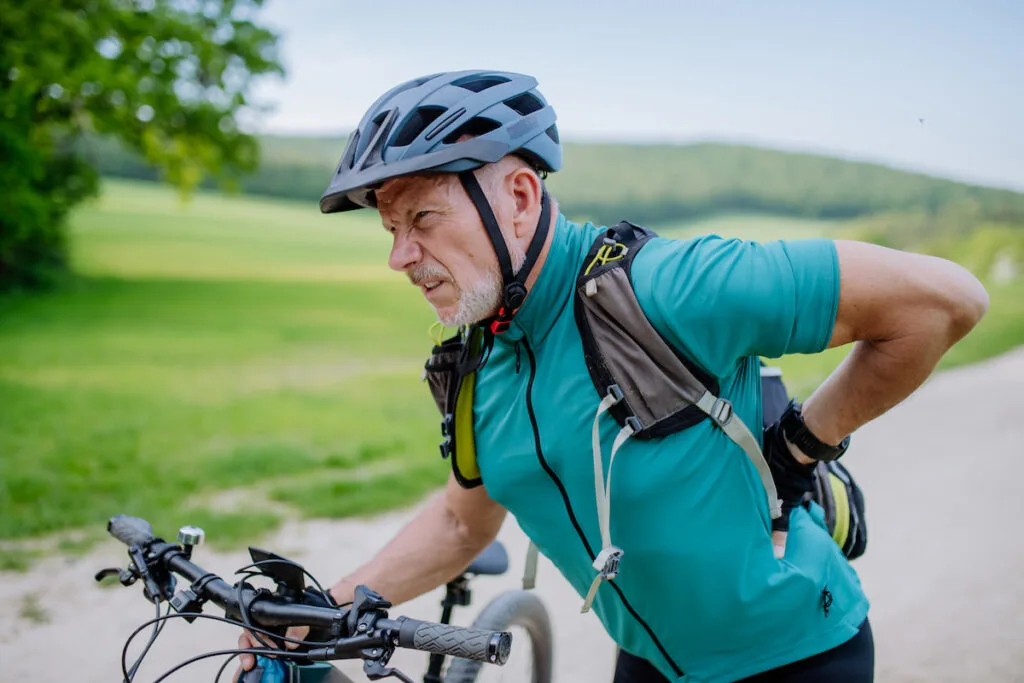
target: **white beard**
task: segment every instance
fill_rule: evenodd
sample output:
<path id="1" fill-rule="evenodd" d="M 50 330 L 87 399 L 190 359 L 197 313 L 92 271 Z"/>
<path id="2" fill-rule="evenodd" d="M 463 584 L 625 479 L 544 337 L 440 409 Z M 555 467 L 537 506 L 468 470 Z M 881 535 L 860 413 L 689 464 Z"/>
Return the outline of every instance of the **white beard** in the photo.
<path id="1" fill-rule="evenodd" d="M 475 283 L 465 288 L 458 287 L 458 305 L 454 314 L 443 314 L 435 309 L 440 322 L 447 327 L 458 327 L 475 323 L 492 316 L 500 308 L 502 293 L 502 280 L 499 267 L 496 267 Z M 525 262 L 526 254 L 517 244 L 511 244 L 509 250 L 514 273 L 518 274 Z"/>

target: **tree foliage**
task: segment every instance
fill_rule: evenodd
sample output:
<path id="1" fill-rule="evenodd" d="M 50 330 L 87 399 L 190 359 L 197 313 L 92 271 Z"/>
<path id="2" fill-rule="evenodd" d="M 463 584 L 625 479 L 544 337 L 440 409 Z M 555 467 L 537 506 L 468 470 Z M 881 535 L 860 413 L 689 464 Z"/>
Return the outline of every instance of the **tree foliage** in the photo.
<path id="1" fill-rule="evenodd" d="M 97 176 L 87 148 L 79 142 L 84 134 L 113 137 L 171 182 L 187 191 L 207 176 L 229 184 L 258 163 L 258 142 L 239 128 L 239 118 L 252 108 L 249 97 L 253 81 L 262 75 L 283 73 L 276 54 L 277 35 L 252 20 L 261 0 L 0 0 L 0 181 L 4 189 L 0 196 L 0 290 L 49 283 L 66 268 L 65 219 L 70 208 L 96 191 Z"/>

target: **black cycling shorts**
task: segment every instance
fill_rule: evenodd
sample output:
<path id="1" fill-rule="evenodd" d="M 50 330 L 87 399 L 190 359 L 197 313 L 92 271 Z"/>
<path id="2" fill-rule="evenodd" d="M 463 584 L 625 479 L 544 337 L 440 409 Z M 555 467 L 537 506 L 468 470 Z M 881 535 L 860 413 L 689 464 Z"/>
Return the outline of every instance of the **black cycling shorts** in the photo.
<path id="1" fill-rule="evenodd" d="M 856 636 L 841 645 L 812 657 L 743 679 L 740 683 L 872 683 L 874 671 L 874 644 L 870 625 L 866 619 Z M 619 653 L 613 683 L 668 683 L 668 679 L 662 676 L 649 662 L 624 652 Z"/>

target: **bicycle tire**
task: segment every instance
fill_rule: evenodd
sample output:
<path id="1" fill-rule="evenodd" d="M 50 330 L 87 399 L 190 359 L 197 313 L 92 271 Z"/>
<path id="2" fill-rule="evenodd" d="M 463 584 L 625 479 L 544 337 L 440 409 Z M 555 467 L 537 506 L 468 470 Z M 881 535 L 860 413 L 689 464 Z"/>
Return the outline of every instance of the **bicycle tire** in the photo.
<path id="1" fill-rule="evenodd" d="M 533 665 L 531 683 L 552 683 L 553 642 L 549 615 L 542 601 L 533 593 L 522 590 L 511 590 L 498 595 L 484 607 L 472 624 L 473 628 L 501 631 L 514 626 L 523 627 L 531 641 Z M 483 663 L 456 657 L 444 677 L 444 683 L 476 683 Z"/>

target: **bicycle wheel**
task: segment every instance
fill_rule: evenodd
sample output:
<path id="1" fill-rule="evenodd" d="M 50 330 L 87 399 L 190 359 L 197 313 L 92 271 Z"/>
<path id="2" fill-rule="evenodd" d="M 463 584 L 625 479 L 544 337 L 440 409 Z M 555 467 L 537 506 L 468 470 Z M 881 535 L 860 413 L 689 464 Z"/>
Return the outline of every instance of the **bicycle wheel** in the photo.
<path id="1" fill-rule="evenodd" d="M 505 674 L 505 669 L 510 667 L 516 671 L 514 678 L 505 678 L 522 683 L 551 683 L 553 647 L 550 620 L 542 601 L 533 593 L 521 590 L 514 590 L 500 594 L 487 604 L 472 624 L 473 628 L 492 630 L 514 630 L 511 659 L 504 667 L 496 667 L 489 665 L 484 669 L 488 678 L 493 674 L 500 676 Z M 455 657 L 444 677 L 444 683 L 476 683 L 481 677 L 483 663 Z M 519 672 L 528 667 L 530 673 L 526 676 Z M 522 642 L 523 632 L 529 642 Z"/>

